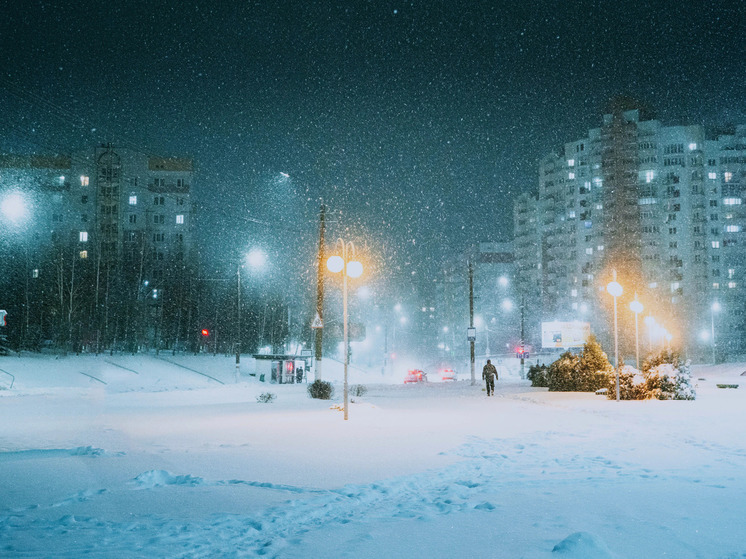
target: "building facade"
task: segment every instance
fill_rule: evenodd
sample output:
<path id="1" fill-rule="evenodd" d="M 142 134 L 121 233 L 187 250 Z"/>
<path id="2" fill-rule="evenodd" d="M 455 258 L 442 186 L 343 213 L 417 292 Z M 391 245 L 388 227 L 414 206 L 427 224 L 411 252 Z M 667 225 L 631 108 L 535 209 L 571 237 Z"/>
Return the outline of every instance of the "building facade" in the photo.
<path id="1" fill-rule="evenodd" d="M 4 277 L 6 305 L 13 309 L 18 345 L 32 348 L 48 342 L 75 350 L 112 348 L 134 350 L 140 347 L 175 347 L 186 343 L 194 265 L 193 210 L 190 196 L 193 179 L 193 160 L 186 158 L 154 156 L 108 145 L 66 156 L 0 155 L 0 192 L 15 192 L 27 206 L 25 222 L 5 248 L 16 256 Z"/>
<path id="2" fill-rule="evenodd" d="M 701 126 L 664 126 L 658 120 L 646 119 L 640 110 L 618 107 L 603 117 L 602 127 L 589 130 L 587 137 L 565 144 L 560 153 L 547 155 L 540 161 L 538 191 L 520 196 L 513 207 L 518 281 L 524 291 L 534 321 L 588 321 L 608 352 L 611 348 L 613 299 L 605 289 L 615 274 L 624 291 L 618 302 L 621 353 L 633 362 L 638 343 L 641 352 L 670 344 L 683 350 L 687 356 L 701 360 L 733 358 L 746 353 L 746 320 L 743 303 L 746 290 L 743 277 L 746 254 L 743 232 L 746 222 L 743 200 L 746 187 L 746 125 L 712 136 Z M 636 318 L 629 305 L 636 297 L 644 309 Z"/>

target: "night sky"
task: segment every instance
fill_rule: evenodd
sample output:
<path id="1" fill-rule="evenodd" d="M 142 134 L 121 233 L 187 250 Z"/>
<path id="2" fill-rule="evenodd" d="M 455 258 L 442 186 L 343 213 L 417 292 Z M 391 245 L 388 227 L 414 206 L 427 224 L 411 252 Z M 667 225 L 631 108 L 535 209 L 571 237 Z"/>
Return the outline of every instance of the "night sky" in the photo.
<path id="1" fill-rule="evenodd" d="M 344 233 L 383 258 L 384 266 L 403 276 L 439 268 L 444 255 L 461 253 L 478 241 L 508 240 L 512 233 L 512 197 L 537 185 L 537 160 L 600 123 L 604 106 L 613 95 L 628 94 L 643 100 L 665 124 L 704 124 L 710 127 L 746 122 L 746 26 L 742 1 L 653 2 L 351 1 L 184 2 L 7 1 L 0 11 L 0 150 L 7 152 L 67 152 L 109 141 L 151 153 L 194 156 L 197 168 L 194 192 L 201 234 L 207 255 L 230 254 L 249 244 L 303 251 L 302 266 L 312 266 L 320 197 L 332 209 L 329 237 Z M 272 236 L 265 222 L 278 226 Z"/>

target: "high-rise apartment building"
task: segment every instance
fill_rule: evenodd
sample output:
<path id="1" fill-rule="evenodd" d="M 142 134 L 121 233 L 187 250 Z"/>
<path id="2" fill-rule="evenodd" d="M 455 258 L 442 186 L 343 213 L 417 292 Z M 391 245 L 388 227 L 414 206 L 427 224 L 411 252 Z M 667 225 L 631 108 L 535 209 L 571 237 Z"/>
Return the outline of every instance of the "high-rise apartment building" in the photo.
<path id="1" fill-rule="evenodd" d="M 636 296 L 645 308 L 638 318 L 640 351 L 671 343 L 694 358 L 708 359 L 716 353 L 719 359 L 746 353 L 745 285 L 744 281 L 746 209 L 742 203 L 746 194 L 746 125 L 710 137 L 702 126 L 663 126 L 658 120 L 646 119 L 640 110 L 619 106 L 603 117 L 602 127 L 589 130 L 587 137 L 565 144 L 560 153 L 547 155 L 540 161 L 538 192 L 519 196 L 513 209 L 518 282 L 525 294 L 533 321 L 580 320 L 591 322 L 593 332 L 611 349 L 613 300 L 605 288 L 615 273 L 624 290 L 618 308 L 622 355 L 635 357 L 635 316 L 628 305 Z"/>
<path id="2" fill-rule="evenodd" d="M 14 253 L 23 257 L 15 259 L 2 279 L 7 285 L 6 294 L 12 292 L 5 304 L 13 308 L 20 344 L 34 347 L 47 340 L 73 348 L 86 347 L 135 349 L 140 346 L 171 346 L 183 344 L 186 338 L 193 262 L 192 209 L 190 195 L 193 178 L 193 161 L 188 158 L 153 156 L 109 145 L 65 156 L 0 155 L 0 192 L 16 192 L 28 207 L 26 222 L 13 240 Z"/>

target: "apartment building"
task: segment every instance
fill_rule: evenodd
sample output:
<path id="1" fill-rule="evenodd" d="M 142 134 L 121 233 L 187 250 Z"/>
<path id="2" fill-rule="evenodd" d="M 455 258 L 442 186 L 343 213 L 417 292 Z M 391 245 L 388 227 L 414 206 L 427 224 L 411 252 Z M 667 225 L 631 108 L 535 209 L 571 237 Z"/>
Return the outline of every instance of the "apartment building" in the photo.
<path id="1" fill-rule="evenodd" d="M 565 144 L 559 152 L 547 155 L 539 164 L 538 190 L 518 197 L 513 210 L 518 282 L 531 306 L 530 314 L 541 320 L 591 321 L 592 331 L 610 347 L 613 298 L 605 290 L 615 273 L 624 291 L 618 302 L 623 356 L 634 357 L 636 340 L 644 350 L 670 344 L 680 348 L 690 357 L 723 359 L 746 353 L 746 318 L 744 314 L 744 272 L 746 211 L 742 205 L 746 183 L 746 126 L 739 126 L 725 133 L 710 134 L 700 125 L 666 126 L 634 109 L 620 107 L 604 116 L 601 127 L 589 130 L 586 137 Z M 643 304 L 635 335 L 635 315 L 628 306 L 635 297 Z"/>
<path id="2" fill-rule="evenodd" d="M 16 239 L 16 248 L 22 247 L 25 258 L 14 266 L 13 300 L 7 302 L 24 321 L 19 343 L 35 346 L 47 341 L 72 347 L 128 347 L 174 345 L 184 338 L 194 249 L 192 226 L 193 210 L 190 196 L 193 179 L 193 161 L 188 158 L 155 156 L 109 144 L 63 156 L 0 155 L 0 190 L 17 192 L 28 206 L 27 223 Z"/>

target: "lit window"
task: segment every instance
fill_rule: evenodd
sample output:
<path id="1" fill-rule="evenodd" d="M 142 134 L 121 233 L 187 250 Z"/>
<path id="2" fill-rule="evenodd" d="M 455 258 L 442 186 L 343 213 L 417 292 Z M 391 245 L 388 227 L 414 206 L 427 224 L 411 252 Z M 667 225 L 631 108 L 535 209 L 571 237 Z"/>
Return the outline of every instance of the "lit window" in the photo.
<path id="1" fill-rule="evenodd" d="M 728 282 L 728 286 L 731 290 L 732 289 L 737 287 L 737 283 L 735 281 L 732 281 Z"/>
<path id="2" fill-rule="evenodd" d="M 598 177 L 594 177 L 596 178 L 593 178 L 593 183 L 594 183 L 596 187 L 602 187 L 603 183 L 603 182 L 602 178 Z"/>
<path id="3" fill-rule="evenodd" d="M 697 144 L 695 143 L 690 143 L 689 146 L 689 150 L 692 151 L 696 150 L 697 148 Z"/>
<path id="4" fill-rule="evenodd" d="M 728 183 L 729 181 L 730 183 L 733 177 L 733 173 L 731 172 L 725 172 L 724 175 L 724 182 Z"/>
<path id="5" fill-rule="evenodd" d="M 576 213 L 575 210 L 570 210 L 568 213 L 568 218 L 570 218 L 572 219 L 576 217 Z"/>
<path id="6" fill-rule="evenodd" d="M 656 289 L 658 286 L 657 282 L 652 282 L 649 284 L 649 288 L 652 289 Z"/>
<path id="7" fill-rule="evenodd" d="M 79 233 L 79 242 L 87 242 L 88 240 L 88 235 L 87 231 L 82 231 L 80 232 Z"/>
<path id="8" fill-rule="evenodd" d="M 88 258 L 88 252 L 87 250 L 83 250 L 79 252 L 79 255 L 81 259 L 85 259 Z"/>
<path id="9" fill-rule="evenodd" d="M 89 177 L 87 176 L 81 175 L 80 179 L 81 183 L 81 186 L 88 186 L 89 184 Z"/>
<path id="10" fill-rule="evenodd" d="M 182 214 L 180 214 L 176 216 L 176 223 L 179 224 L 183 224 L 184 222 L 184 215 Z"/>
<path id="11" fill-rule="evenodd" d="M 587 248 L 586 247 L 585 252 L 586 254 L 591 255 L 593 254 L 593 248 L 591 247 Z"/>
<path id="12" fill-rule="evenodd" d="M 604 249 L 604 245 L 598 245 L 597 248 L 598 251 L 603 251 Z"/>
<path id="13" fill-rule="evenodd" d="M 32 274 L 32 278 L 38 278 L 39 276 L 39 269 L 33 269 Z"/>
<path id="14" fill-rule="evenodd" d="M 572 289 L 571 291 L 571 295 L 572 297 L 576 297 L 578 296 L 578 292 L 577 289 Z"/>
<path id="15" fill-rule="evenodd" d="M 712 180 L 717 179 L 717 173 L 715 172 L 709 172 L 708 174 L 708 178 Z"/>
<path id="16" fill-rule="evenodd" d="M 137 196 L 135 195 L 130 195 L 129 198 L 129 205 L 136 205 L 137 203 Z"/>
<path id="17" fill-rule="evenodd" d="M 716 282 L 712 284 L 713 289 L 719 289 L 720 285 L 718 282 Z"/>
<path id="18" fill-rule="evenodd" d="M 654 178 L 654 172 L 653 170 L 649 170 L 645 172 L 645 177 L 646 183 L 651 183 Z"/>
<path id="19" fill-rule="evenodd" d="M 575 179 L 575 173 L 573 172 L 569 172 L 568 177 L 568 179 Z"/>
<path id="20" fill-rule="evenodd" d="M 726 198 L 722 201 L 724 205 L 741 205 L 742 202 L 741 198 Z"/>
<path id="21" fill-rule="evenodd" d="M 735 276 L 735 269 L 728 269 L 728 277 L 729 279 L 733 279 Z"/>
<path id="22" fill-rule="evenodd" d="M 570 167 L 574 167 L 575 165 L 575 161 L 574 159 L 570 159 L 569 161 L 568 159 L 568 166 Z"/>
<path id="23" fill-rule="evenodd" d="M 740 232 L 742 226 L 738 225 L 727 225 L 726 228 L 726 232 L 731 233 L 735 233 Z"/>
<path id="24" fill-rule="evenodd" d="M 603 209 L 603 204 L 599 203 L 597 205 L 596 203 L 595 209 L 599 210 Z"/>
<path id="25" fill-rule="evenodd" d="M 677 290 L 680 286 L 680 283 L 678 282 L 672 282 L 670 286 L 671 292 L 673 292 Z"/>
<path id="26" fill-rule="evenodd" d="M 585 181 L 584 183 L 584 187 L 588 189 L 592 188 L 591 187 L 591 182 L 589 181 Z"/>
<path id="27" fill-rule="evenodd" d="M 720 248 L 720 242 L 718 241 L 712 241 L 712 248 L 714 249 L 716 249 Z"/>

